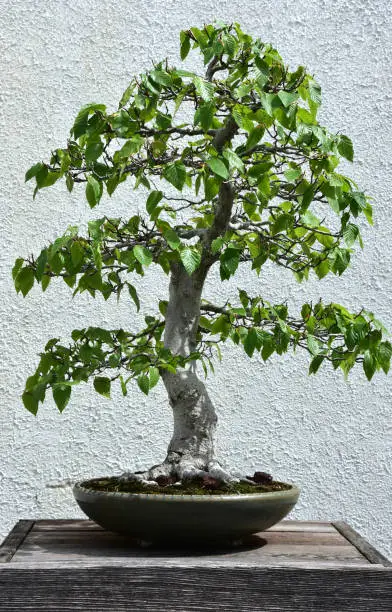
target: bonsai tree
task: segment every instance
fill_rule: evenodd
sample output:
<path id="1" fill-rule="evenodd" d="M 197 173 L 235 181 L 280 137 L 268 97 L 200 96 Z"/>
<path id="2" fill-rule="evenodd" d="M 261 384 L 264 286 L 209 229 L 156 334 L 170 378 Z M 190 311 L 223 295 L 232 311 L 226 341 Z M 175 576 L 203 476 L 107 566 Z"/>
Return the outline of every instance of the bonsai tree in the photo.
<path id="1" fill-rule="evenodd" d="M 214 434 L 217 416 L 197 365 L 213 370 L 213 359 L 221 356 L 220 345 L 229 339 L 250 357 L 257 351 L 264 360 L 300 346 L 310 353 L 310 374 L 329 364 L 347 374 L 360 361 L 369 381 L 377 370 L 388 372 L 392 349 L 378 320 L 364 308 L 353 314 L 337 303 L 304 303 L 300 313 L 289 314 L 286 303 L 272 305 L 261 296 L 238 289 L 238 301 L 213 304 L 202 299 L 204 283 L 211 270 L 218 266 L 222 284 L 247 265 L 259 277 L 267 260 L 290 270 L 300 282 L 315 273 L 320 280 L 330 273 L 340 276 L 348 267 L 355 242 L 362 246 L 357 219 L 363 217 L 372 224 L 372 208 L 368 198 L 350 178 L 336 171 L 341 158 L 353 161 L 353 142 L 344 134 L 332 134 L 318 123 L 317 114 L 321 101 L 320 86 L 302 65 L 291 72 L 273 47 L 243 32 L 238 25 L 215 24 L 180 32 L 182 61 L 191 49 L 198 49 L 206 66 L 204 75 L 173 67 L 163 60 L 150 70 L 132 79 L 114 113 L 101 103 L 87 104 L 77 115 L 65 147 L 53 151 L 49 162 L 38 162 L 27 171 L 26 180 L 34 179 L 36 192 L 64 179 L 69 192 L 82 186 L 89 206 L 95 208 L 123 182 L 145 193 L 145 210 L 123 219 L 103 217 L 90 221 L 87 235 L 80 235 L 73 225 L 35 256 L 17 259 L 13 271 L 16 290 L 26 296 L 36 282 L 44 292 L 53 278 L 61 278 L 75 294 L 86 291 L 93 296 L 101 293 L 105 300 L 126 293 L 138 312 L 141 307 L 134 279 L 152 265 L 160 266 L 168 278 L 168 300 L 157 303 L 157 316 L 146 316 L 143 330 L 87 328 L 71 331 L 72 343 L 63 345 L 56 337 L 47 342 L 35 373 L 27 379 L 23 399 L 24 406 L 35 415 L 49 388 L 60 413 L 67 406 L 74 385 L 91 380 L 96 391 L 109 399 L 112 382 L 118 381 L 125 396 L 134 380 L 145 395 L 162 379 L 173 412 L 174 430 L 164 462 L 132 477 L 145 481 L 167 478 L 181 480 L 194 474 L 231 481 L 232 472 L 223 470 L 214 455 Z"/>

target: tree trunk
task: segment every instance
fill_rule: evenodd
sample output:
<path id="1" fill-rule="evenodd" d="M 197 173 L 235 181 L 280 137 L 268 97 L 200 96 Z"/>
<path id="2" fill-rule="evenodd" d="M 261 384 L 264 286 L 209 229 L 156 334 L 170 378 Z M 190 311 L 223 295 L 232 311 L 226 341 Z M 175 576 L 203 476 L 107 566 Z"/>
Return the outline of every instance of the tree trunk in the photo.
<path id="1" fill-rule="evenodd" d="M 178 370 L 175 374 L 164 372 L 162 378 L 169 396 L 169 401 L 173 411 L 174 423 L 174 432 L 168 448 L 167 456 L 163 464 L 149 470 L 150 477 L 154 478 L 160 474 L 173 475 L 180 479 L 188 475 L 192 476 L 203 471 L 229 481 L 231 476 L 222 469 L 218 462 L 214 460 L 214 436 L 217 420 L 216 412 L 204 384 L 196 375 L 196 363 L 191 363 L 186 369 Z M 164 344 L 173 354 L 186 356 L 195 350 L 197 332 L 200 314 L 200 304 L 204 282 L 209 269 L 217 258 L 211 254 L 210 247 L 213 240 L 219 235 L 223 235 L 229 223 L 234 197 L 232 185 L 228 182 L 221 183 L 213 224 L 204 238 L 202 260 L 199 267 L 190 277 L 181 263 L 172 265 L 169 293 L 169 300 L 166 314 Z M 215 146 L 220 150 L 225 142 L 232 138 L 237 129 L 233 121 L 229 120 L 226 126 L 217 132 Z"/>
<path id="2" fill-rule="evenodd" d="M 191 363 L 188 367 L 180 370 L 175 374 L 164 372 L 162 376 L 173 412 L 174 422 L 174 431 L 169 446 L 165 463 L 172 466 L 172 473 L 181 478 L 188 473 L 192 474 L 198 470 L 208 471 L 213 461 L 214 449 L 214 435 L 217 419 L 215 411 L 204 384 L 196 375 L 196 363 Z M 169 291 L 169 301 L 167 311 L 164 341 L 165 345 L 173 354 L 185 356 L 195 350 L 197 329 L 199 320 L 201 296 L 206 273 L 200 272 L 190 276 L 181 264 L 176 264 L 172 270 Z"/>
<path id="3" fill-rule="evenodd" d="M 165 461 L 161 464 L 151 468 L 146 472 L 139 473 L 139 478 L 153 480 L 162 475 L 175 477 L 180 480 L 186 477 L 206 473 L 226 481 L 234 480 L 232 476 L 222 469 L 218 462 L 214 460 L 214 436 L 217 420 L 217 416 L 204 384 L 196 375 L 196 362 L 183 369 L 178 369 L 175 375 L 164 370 L 161 376 L 167 391 L 174 418 L 174 430 Z M 230 182 L 222 182 L 214 213 L 214 219 L 202 242 L 203 251 L 200 267 L 190 276 L 181 263 L 172 264 L 169 292 L 169 300 L 166 314 L 164 344 L 173 354 L 186 356 L 195 350 L 197 332 L 200 314 L 200 304 L 204 282 L 209 269 L 219 256 L 211 254 L 211 243 L 217 236 L 224 235 L 229 223 L 234 199 L 233 187 Z M 225 126 L 217 131 L 213 143 L 217 151 L 221 152 L 224 144 L 232 139 L 238 129 L 234 120 L 230 117 Z"/>

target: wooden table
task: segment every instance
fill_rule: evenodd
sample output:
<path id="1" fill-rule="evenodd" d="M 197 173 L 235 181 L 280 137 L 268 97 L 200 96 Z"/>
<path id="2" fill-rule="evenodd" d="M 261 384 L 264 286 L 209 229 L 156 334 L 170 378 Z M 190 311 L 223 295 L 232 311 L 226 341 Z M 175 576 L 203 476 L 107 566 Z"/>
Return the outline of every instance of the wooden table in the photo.
<path id="1" fill-rule="evenodd" d="M 0 547 L 0 609 L 8 612 L 25 610 L 98 611 L 110 610 L 116 612 L 125 610 L 154 612 L 171 611 L 183 612 L 205 610 L 213 611 L 346 612 L 392 612 L 392 564 L 345 523 L 283 521 L 267 531 L 251 537 L 246 545 L 229 550 L 162 550 L 151 548 L 141 548 L 131 541 L 105 531 L 89 520 L 20 520 Z"/>

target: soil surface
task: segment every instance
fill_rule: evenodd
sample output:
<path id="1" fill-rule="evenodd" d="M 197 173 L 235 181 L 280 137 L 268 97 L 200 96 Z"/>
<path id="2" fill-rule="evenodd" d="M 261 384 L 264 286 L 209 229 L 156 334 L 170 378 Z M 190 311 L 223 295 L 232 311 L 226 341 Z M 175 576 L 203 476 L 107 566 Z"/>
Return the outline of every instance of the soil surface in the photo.
<path id="1" fill-rule="evenodd" d="M 184 481 L 175 484 L 172 479 L 167 478 L 165 482 L 161 481 L 155 485 L 148 485 L 135 481 L 123 481 L 116 477 L 104 478 L 99 478 L 86 481 L 80 484 L 85 488 L 97 491 L 101 491 L 125 493 L 130 493 L 184 495 L 243 495 L 256 494 L 287 490 L 292 489 L 291 485 L 282 482 L 274 481 L 270 478 L 265 478 L 265 482 L 259 482 L 253 481 L 253 477 L 247 477 L 251 482 L 246 482 L 232 483 L 228 484 L 211 477 L 205 477 Z"/>

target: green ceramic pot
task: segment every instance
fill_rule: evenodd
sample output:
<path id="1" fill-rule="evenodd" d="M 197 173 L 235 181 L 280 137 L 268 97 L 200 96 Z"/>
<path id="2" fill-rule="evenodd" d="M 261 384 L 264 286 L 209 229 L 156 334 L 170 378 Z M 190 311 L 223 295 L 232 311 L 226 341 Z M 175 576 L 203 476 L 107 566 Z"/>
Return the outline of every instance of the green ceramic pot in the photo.
<path id="1" fill-rule="evenodd" d="M 292 484 L 291 489 L 266 493 L 231 495 L 194 495 L 144 494 L 97 491 L 86 488 L 80 482 L 73 487 L 74 496 L 81 509 L 91 519 L 108 530 L 150 542 L 177 544 L 192 542 L 231 540 L 237 540 L 251 534 L 265 530 L 284 518 L 294 506 L 298 499 L 300 490 Z"/>

